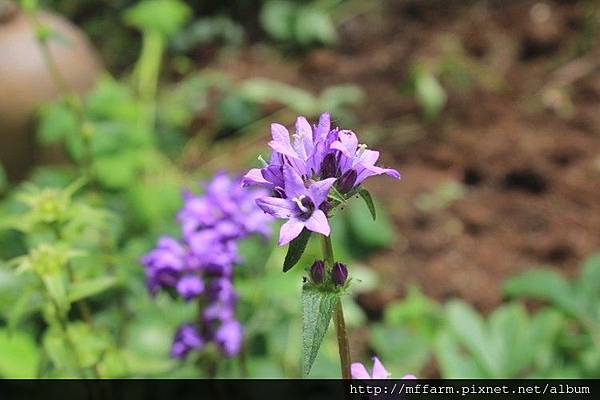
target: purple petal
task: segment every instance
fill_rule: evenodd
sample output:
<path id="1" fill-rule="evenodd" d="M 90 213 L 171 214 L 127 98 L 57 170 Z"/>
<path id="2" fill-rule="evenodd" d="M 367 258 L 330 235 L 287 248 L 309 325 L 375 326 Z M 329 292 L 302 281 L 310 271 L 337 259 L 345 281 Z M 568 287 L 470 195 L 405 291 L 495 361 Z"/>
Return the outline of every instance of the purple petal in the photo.
<path id="1" fill-rule="evenodd" d="M 263 178 L 269 182 L 274 186 L 283 186 L 284 182 L 282 167 L 278 165 L 269 165 L 261 170 Z"/>
<path id="2" fill-rule="evenodd" d="M 352 363 L 351 366 L 351 375 L 353 379 L 371 379 L 371 377 L 368 372 L 364 365 L 361 363 Z"/>
<path id="3" fill-rule="evenodd" d="M 287 197 L 291 199 L 296 198 L 306 193 L 306 189 L 303 182 L 302 178 L 296 170 L 290 166 L 284 164 L 284 174 L 285 190 Z"/>
<path id="4" fill-rule="evenodd" d="M 400 379 L 404 379 L 415 380 L 417 379 L 415 375 L 409 374 L 405 375 Z"/>
<path id="5" fill-rule="evenodd" d="M 266 213 L 278 218 L 289 218 L 293 215 L 296 208 L 296 204 L 290 200 L 272 197 L 264 197 L 256 200 L 256 204 Z"/>
<path id="6" fill-rule="evenodd" d="M 276 123 L 272 123 L 271 126 L 271 130 L 272 138 L 273 140 L 278 142 L 290 144 L 289 133 L 287 129 L 283 125 Z"/>
<path id="7" fill-rule="evenodd" d="M 335 182 L 337 178 L 330 178 L 319 181 L 312 184 L 309 188 L 309 194 L 312 200 L 316 207 L 319 207 L 326 199 L 327 201 L 328 194 L 331 188 Z"/>
<path id="8" fill-rule="evenodd" d="M 275 123 L 271 124 L 271 131 L 273 140 L 268 143 L 271 148 L 277 152 L 293 158 L 300 158 L 296 152 L 292 147 L 290 141 L 289 133 L 287 129 L 282 125 Z"/>
<path id="9" fill-rule="evenodd" d="M 322 210 L 318 209 L 313 212 L 310 218 L 307 219 L 304 223 L 307 229 L 324 235 L 329 237 L 330 231 L 330 227 L 326 216 Z"/>
<path id="10" fill-rule="evenodd" d="M 340 151 L 346 156 L 350 158 L 355 158 L 356 152 L 358 145 L 358 140 L 356 136 L 352 131 L 345 130 L 339 132 L 338 141 L 331 143 L 331 149 L 335 149 Z"/>
<path id="11" fill-rule="evenodd" d="M 379 158 L 380 152 L 366 149 L 359 153 L 361 155 L 356 155 L 352 165 L 362 164 L 366 167 L 370 166 L 374 166 Z"/>
<path id="12" fill-rule="evenodd" d="M 390 376 L 389 372 L 386 370 L 380 361 L 377 357 L 373 357 L 373 363 L 374 361 L 372 375 L 373 379 L 388 379 Z"/>
<path id="13" fill-rule="evenodd" d="M 274 141 L 270 141 L 268 144 L 271 149 L 277 152 L 287 156 L 294 159 L 300 159 L 300 158 L 294 149 L 288 143 L 287 145 L 283 143 Z"/>
<path id="14" fill-rule="evenodd" d="M 279 243 L 279 247 L 287 244 L 294 239 L 300 234 L 304 227 L 304 223 L 302 221 L 292 218 L 281 226 L 280 232 Z"/>
<path id="15" fill-rule="evenodd" d="M 242 186 L 245 187 L 255 185 L 268 187 L 271 186 L 271 183 L 265 179 L 262 174 L 261 169 L 257 168 L 252 168 L 242 179 Z"/>
<path id="16" fill-rule="evenodd" d="M 297 154 L 299 155 L 301 159 L 306 160 L 308 159 L 309 155 L 313 153 L 313 146 L 312 129 L 309 123 L 305 117 L 301 116 L 297 118 L 295 126 L 296 133 L 293 146 Z"/>
<path id="17" fill-rule="evenodd" d="M 318 124 L 314 132 L 314 139 L 313 137 L 315 143 L 325 140 L 330 130 L 330 114 L 326 112 L 320 115 Z"/>
<path id="18" fill-rule="evenodd" d="M 366 179 L 372 176 L 375 176 L 385 174 L 392 177 L 396 179 L 400 179 L 400 173 L 393 169 L 388 169 L 374 166 L 366 167 L 357 166 L 357 171 L 358 173 L 355 185 L 356 186 L 362 183 Z"/>

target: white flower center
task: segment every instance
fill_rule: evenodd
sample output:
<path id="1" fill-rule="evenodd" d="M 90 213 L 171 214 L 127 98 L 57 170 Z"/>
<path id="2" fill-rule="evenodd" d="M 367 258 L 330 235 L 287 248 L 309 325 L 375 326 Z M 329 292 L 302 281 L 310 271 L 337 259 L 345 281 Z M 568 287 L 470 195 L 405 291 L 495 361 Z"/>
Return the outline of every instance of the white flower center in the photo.
<path id="1" fill-rule="evenodd" d="M 367 145 L 365 144 L 360 144 L 359 143 L 358 148 L 356 153 L 358 157 L 361 157 L 367 148 Z"/>
<path id="2" fill-rule="evenodd" d="M 292 201 L 294 201 L 297 205 L 300 210 L 305 213 L 309 211 L 307 207 L 306 207 L 302 204 L 302 200 L 307 197 L 304 195 L 300 195 L 300 196 L 293 198 Z"/>

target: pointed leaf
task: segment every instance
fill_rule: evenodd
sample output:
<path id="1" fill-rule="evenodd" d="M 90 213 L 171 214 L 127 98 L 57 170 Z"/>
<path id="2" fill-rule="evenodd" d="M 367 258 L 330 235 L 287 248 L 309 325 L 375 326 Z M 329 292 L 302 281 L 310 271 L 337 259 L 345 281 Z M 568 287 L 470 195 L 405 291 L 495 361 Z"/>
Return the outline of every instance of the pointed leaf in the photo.
<path id="1" fill-rule="evenodd" d="M 69 301 L 74 302 L 95 295 L 108 289 L 116 285 L 118 279 L 108 276 L 110 277 L 102 277 L 90 280 L 80 282 L 72 284 L 69 289 Z"/>
<path id="2" fill-rule="evenodd" d="M 565 311 L 574 315 L 579 315 L 581 311 L 581 306 L 576 299 L 576 295 L 569 284 L 564 278 L 554 271 L 547 269 L 532 269 L 516 277 L 510 279 L 505 283 L 504 288 L 505 293 L 514 297 L 530 297 L 551 302 L 560 307 Z"/>
<path id="3" fill-rule="evenodd" d="M 376 220 L 376 211 L 374 203 L 370 194 L 366 189 L 361 189 L 359 192 L 360 196 L 362 197 L 366 204 L 370 212 L 373 219 L 374 220 Z"/>
<path id="4" fill-rule="evenodd" d="M 336 186 L 332 186 L 328 195 L 329 198 L 336 201 L 341 204 L 342 204 L 346 202 L 346 198 L 334 187 Z"/>
<path id="5" fill-rule="evenodd" d="M 482 370 L 473 359 L 461 352 L 459 344 L 456 338 L 449 332 L 442 332 L 436 339 L 434 343 L 435 353 L 441 372 L 442 377 L 446 379 L 478 379 L 489 378 L 485 371 Z"/>
<path id="6" fill-rule="evenodd" d="M 310 371 L 329 325 L 336 304 L 339 300 L 339 293 L 320 290 L 310 283 L 308 283 L 303 286 L 302 294 L 303 314 L 303 371 L 307 376 Z"/>
<path id="7" fill-rule="evenodd" d="M 480 368 L 486 372 L 490 378 L 497 376 L 498 366 L 498 360 L 494 358 L 495 354 L 490 353 L 488 345 L 488 339 L 485 325 L 483 320 L 479 314 L 469 305 L 461 301 L 453 301 L 447 304 L 447 316 L 449 325 L 456 337 L 463 346 L 468 349 Z"/>
<path id="8" fill-rule="evenodd" d="M 25 289 L 17 301 L 13 303 L 12 307 L 7 315 L 7 327 L 12 333 L 16 329 L 24 318 L 33 313 L 36 312 L 42 308 L 46 300 L 38 290 Z"/>
<path id="9" fill-rule="evenodd" d="M 304 228 L 298 237 L 291 241 L 288 247 L 288 251 L 285 258 L 283 268 L 283 272 L 286 272 L 296 265 L 300 259 L 306 248 L 309 239 L 312 232 Z"/>

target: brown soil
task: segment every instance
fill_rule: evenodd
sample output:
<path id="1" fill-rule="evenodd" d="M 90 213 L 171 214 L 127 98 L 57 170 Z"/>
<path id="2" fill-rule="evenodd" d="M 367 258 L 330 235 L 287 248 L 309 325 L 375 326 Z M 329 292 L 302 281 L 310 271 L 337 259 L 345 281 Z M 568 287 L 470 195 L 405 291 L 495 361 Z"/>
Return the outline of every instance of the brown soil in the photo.
<path id="1" fill-rule="evenodd" d="M 368 96 L 364 105 L 356 111 L 364 130 L 379 131 L 374 147 L 384 150 L 384 162 L 401 170 L 402 183 L 392 185 L 387 179 L 374 179 L 368 186 L 385 203 L 400 233 L 394 248 L 374 256 L 370 263 L 386 277 L 383 290 L 359 298 L 362 305 L 376 317 L 386 302 L 403 295 L 407 283 L 417 283 L 429 295 L 441 300 L 456 295 L 487 311 L 502 300 L 500 282 L 515 273 L 544 263 L 573 276 L 582 260 L 600 247 L 600 115 L 597 111 L 600 89 L 599 49 L 586 44 L 586 2 L 490 1 L 486 2 L 390 1 L 373 6 L 341 23 L 339 47 L 315 50 L 300 59 L 265 61 L 264 49 L 252 46 L 235 60 L 222 60 L 220 66 L 241 79 L 254 76 L 276 78 L 316 91 L 326 85 L 346 83 L 359 84 Z M 440 119 L 424 124 L 415 101 L 398 90 L 414 62 L 421 61 L 436 70 L 449 56 L 456 54 L 469 71 L 473 83 L 467 88 L 459 88 L 449 79 L 441 79 L 448 92 L 448 102 Z M 418 205 L 422 194 L 432 192 L 448 181 L 462 182 L 467 190 L 463 197 L 439 209 L 424 211 Z"/>

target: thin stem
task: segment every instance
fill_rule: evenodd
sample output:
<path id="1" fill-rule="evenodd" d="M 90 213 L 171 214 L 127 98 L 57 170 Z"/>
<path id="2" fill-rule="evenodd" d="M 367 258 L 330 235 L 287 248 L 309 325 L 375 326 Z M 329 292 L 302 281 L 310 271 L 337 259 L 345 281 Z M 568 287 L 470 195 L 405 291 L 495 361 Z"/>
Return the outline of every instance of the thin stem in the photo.
<path id="1" fill-rule="evenodd" d="M 334 262 L 334 256 L 333 249 L 330 236 L 326 236 L 322 235 L 321 237 L 322 239 L 321 244 L 322 242 L 322 247 L 324 260 L 326 265 L 328 269 L 332 269 Z"/>
<path id="2" fill-rule="evenodd" d="M 91 312 L 89 307 L 85 299 L 81 299 L 76 302 L 78 308 L 81 316 L 84 321 L 89 327 L 92 332 L 93 330 Z M 66 268 L 67 274 L 70 286 L 75 282 L 75 274 L 71 264 L 67 261 Z M 62 241 L 63 237 L 59 223 L 53 223 L 52 228 L 56 236 L 57 241 Z"/>
<path id="3" fill-rule="evenodd" d="M 338 348 L 343 379 L 351 379 L 350 362 L 350 358 L 348 338 L 346 330 L 341 297 L 337 302 L 334 314 L 334 321 L 336 329 L 336 333 L 338 344 Z"/>
<path id="4" fill-rule="evenodd" d="M 142 106 L 142 117 L 141 124 L 150 129 L 154 128 L 156 113 L 156 100 L 158 81 L 164 49 L 164 40 L 162 36 L 158 31 L 151 30 L 144 32 L 143 36 L 142 49 L 140 57 L 137 63 L 136 68 L 138 91 Z"/>
<path id="5" fill-rule="evenodd" d="M 336 305 L 334 313 L 334 322 L 336 329 L 336 337 L 337 337 L 341 371 L 343 379 L 351 379 L 350 368 L 350 361 L 349 344 L 342 307 L 341 299 L 339 299 Z M 330 236 L 321 236 L 322 240 L 322 245 L 324 260 L 329 271 L 332 268 L 334 263 L 334 254 Z"/>
<path id="6" fill-rule="evenodd" d="M 77 128 L 83 142 L 83 161 L 81 166 L 85 177 L 93 182 L 92 167 L 92 155 L 90 139 L 89 135 L 84 132 L 85 120 L 86 122 L 83 106 L 83 101 L 79 95 L 69 84 L 60 70 L 58 64 L 53 56 L 48 42 L 50 39 L 48 33 L 40 34 L 40 32 L 45 32 L 46 28 L 39 20 L 35 12 L 30 11 L 25 14 L 31 25 L 35 31 L 35 36 L 45 65 L 51 78 L 59 91 L 65 98 L 69 107 L 75 113 L 77 124 Z"/>

